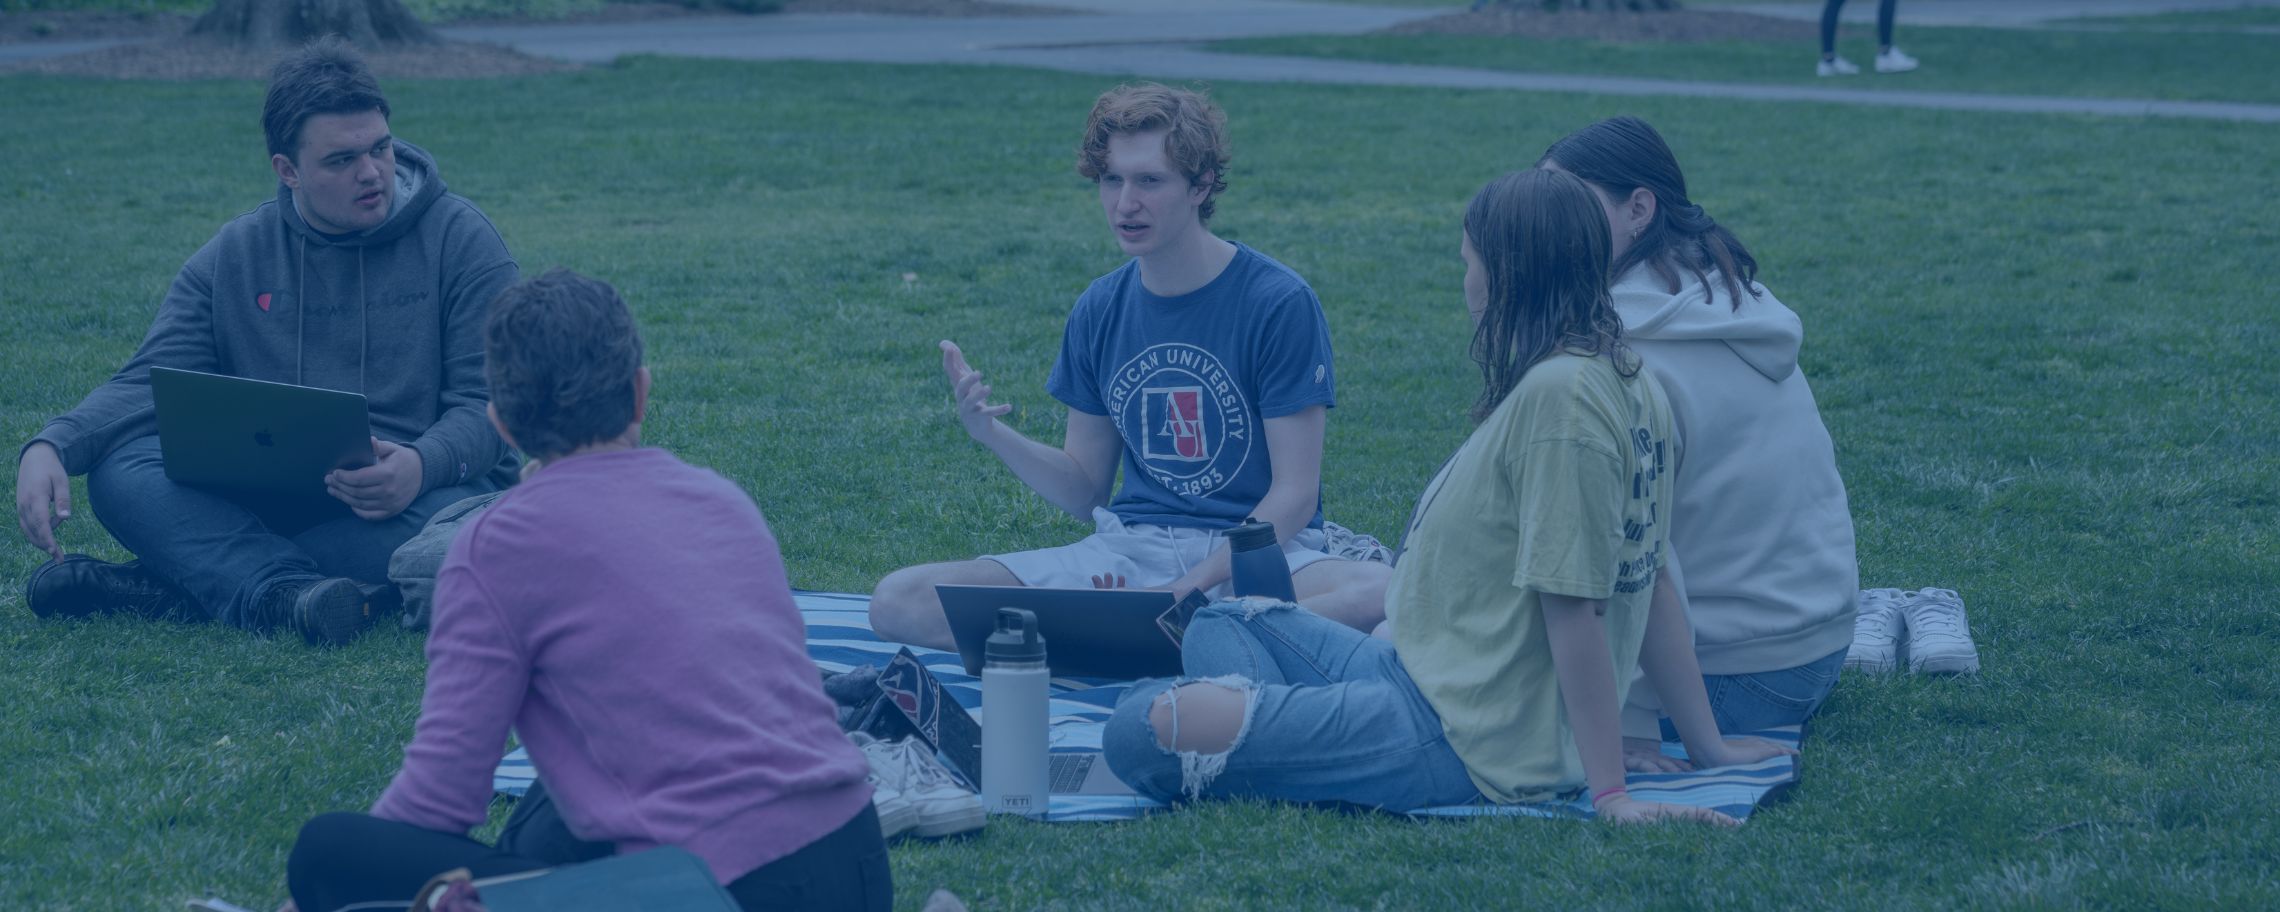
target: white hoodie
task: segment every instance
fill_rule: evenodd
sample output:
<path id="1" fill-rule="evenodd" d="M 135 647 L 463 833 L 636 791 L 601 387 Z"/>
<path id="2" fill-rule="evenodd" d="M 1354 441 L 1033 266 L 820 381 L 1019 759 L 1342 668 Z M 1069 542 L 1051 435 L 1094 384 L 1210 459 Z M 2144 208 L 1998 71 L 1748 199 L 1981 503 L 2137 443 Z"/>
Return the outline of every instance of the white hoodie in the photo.
<path id="1" fill-rule="evenodd" d="M 1671 531 L 1673 580 L 1687 601 L 1702 670 L 1711 676 L 1756 673 L 1798 667 L 1846 647 L 1851 641 L 1858 587 L 1854 532 L 1831 441 L 1797 360 L 1802 338 L 1801 320 L 1762 287 L 1734 308 L 1721 274 L 1712 271 L 1707 285 L 1681 270 L 1681 288 L 1673 295 L 1650 267 L 1640 265 L 1611 289 L 1628 343 L 1660 378 L 1674 413 L 1677 477 Z M 1625 735 L 1654 738 L 1657 698 L 1643 680 L 1634 685 L 1624 721 Z"/>

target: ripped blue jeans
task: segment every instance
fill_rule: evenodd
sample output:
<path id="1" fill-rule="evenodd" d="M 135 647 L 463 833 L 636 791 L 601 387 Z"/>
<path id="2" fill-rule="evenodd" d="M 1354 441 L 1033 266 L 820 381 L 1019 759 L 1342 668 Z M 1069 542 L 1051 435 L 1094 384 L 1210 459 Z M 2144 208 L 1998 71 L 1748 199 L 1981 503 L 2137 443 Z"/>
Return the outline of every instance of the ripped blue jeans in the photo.
<path id="1" fill-rule="evenodd" d="M 1440 719 L 1401 664 L 1393 645 L 1286 603 L 1255 599 L 1222 601 L 1202 609 L 1189 624 L 1183 640 L 1183 679 L 1141 681 L 1122 696 L 1103 733 L 1103 751 L 1114 772 L 1141 794 L 1161 801 L 1244 796 L 1307 803 L 1339 803 L 1396 811 L 1484 800 L 1444 735 Z M 1176 688 L 1184 684 L 1222 687 L 1246 694 L 1245 718 L 1230 750 L 1214 754 L 1169 751 L 1150 725 L 1151 706 L 1170 693 L 1174 726 L 1179 718 Z"/>

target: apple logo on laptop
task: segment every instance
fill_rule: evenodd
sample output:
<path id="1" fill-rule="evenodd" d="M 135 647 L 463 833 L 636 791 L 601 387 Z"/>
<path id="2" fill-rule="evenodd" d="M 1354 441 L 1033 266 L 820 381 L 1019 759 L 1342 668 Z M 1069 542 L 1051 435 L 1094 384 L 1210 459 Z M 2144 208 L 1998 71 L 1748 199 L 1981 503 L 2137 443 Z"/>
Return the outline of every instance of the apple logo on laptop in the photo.
<path id="1" fill-rule="evenodd" d="M 267 429 L 255 432 L 254 439 L 256 444 L 261 447 L 274 447 L 274 440 L 272 435 Z"/>

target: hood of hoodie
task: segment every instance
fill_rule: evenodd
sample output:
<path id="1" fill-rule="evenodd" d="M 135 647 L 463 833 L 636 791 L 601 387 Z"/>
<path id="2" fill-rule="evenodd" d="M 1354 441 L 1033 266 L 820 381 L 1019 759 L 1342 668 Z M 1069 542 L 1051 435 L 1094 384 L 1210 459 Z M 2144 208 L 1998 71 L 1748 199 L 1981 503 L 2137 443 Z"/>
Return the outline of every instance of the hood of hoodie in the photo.
<path id="1" fill-rule="evenodd" d="M 311 243 L 327 246 L 356 247 L 385 245 L 402 237 L 447 190 L 433 158 L 426 150 L 401 139 L 394 141 L 395 163 L 395 190 L 389 215 L 381 224 L 365 231 L 347 235 L 329 235 L 310 227 L 299 211 L 291 188 L 280 182 L 277 191 L 278 207 L 286 224 L 300 237 Z"/>
<path id="2" fill-rule="evenodd" d="M 1727 293 L 1722 275 L 1710 270 L 1707 285 L 1690 272 L 1680 270 L 1680 288 L 1672 294 L 1652 268 L 1644 264 L 1630 270 L 1611 290 L 1614 306 L 1623 322 L 1626 338 L 1654 341 L 1715 341 L 1724 343 L 1736 356 L 1772 381 L 1780 382 L 1795 372 L 1802 339 L 1802 324 L 1798 316 L 1759 284 L 1757 296 L 1745 295 L 1736 309 Z"/>

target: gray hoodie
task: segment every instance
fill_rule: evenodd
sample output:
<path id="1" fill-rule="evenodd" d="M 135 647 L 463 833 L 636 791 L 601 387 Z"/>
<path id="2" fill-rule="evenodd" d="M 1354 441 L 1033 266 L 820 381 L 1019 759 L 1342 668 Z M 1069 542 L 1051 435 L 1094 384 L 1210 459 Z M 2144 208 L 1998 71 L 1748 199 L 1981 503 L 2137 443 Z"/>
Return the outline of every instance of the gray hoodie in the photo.
<path id="1" fill-rule="evenodd" d="M 1671 520 L 1674 582 L 1687 601 L 1702 670 L 1711 675 L 1749 674 L 1797 667 L 1850 645 L 1858 586 L 1854 533 L 1832 443 L 1797 360 L 1802 338 L 1801 320 L 1766 290 L 1734 307 L 1721 275 L 1711 271 L 1707 286 L 1687 273 L 1674 295 L 1649 268 L 1629 272 L 1612 290 L 1627 341 L 1659 376 L 1672 407 L 1676 445 L 1676 494 Z M 1653 730 L 1653 690 L 1634 686 L 1624 726 L 1627 735 L 1644 736 Z"/>
<path id="2" fill-rule="evenodd" d="M 489 474 L 502 486 L 513 481 L 515 458 L 488 422 L 482 330 L 490 301 L 517 278 L 517 267 L 492 225 L 467 199 L 448 193 L 431 155 L 400 139 L 395 143 L 397 191 L 389 219 L 369 231 L 341 237 L 320 233 L 304 222 L 282 183 L 275 199 L 231 221 L 190 258 L 178 274 L 139 349 L 122 370 L 33 438 L 54 445 L 68 474 L 83 475 L 124 441 L 157 433 L 147 371 L 163 366 L 363 393 L 368 398 L 374 436 L 413 447 L 423 457 L 423 492 Z"/>

